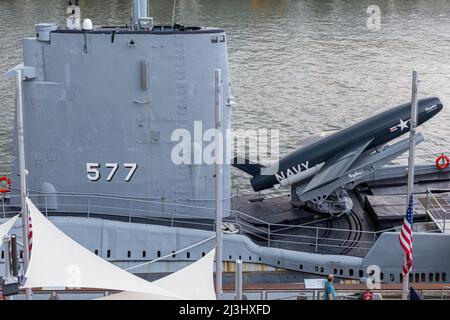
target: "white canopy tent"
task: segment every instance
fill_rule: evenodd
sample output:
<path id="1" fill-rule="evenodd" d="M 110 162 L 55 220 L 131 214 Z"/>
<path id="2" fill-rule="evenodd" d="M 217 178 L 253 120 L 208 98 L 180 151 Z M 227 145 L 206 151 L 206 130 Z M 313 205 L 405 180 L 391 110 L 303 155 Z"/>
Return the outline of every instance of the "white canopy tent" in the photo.
<path id="1" fill-rule="evenodd" d="M 184 296 L 197 300 L 215 300 L 216 298 L 214 287 L 213 274 L 213 269 L 215 253 L 215 248 L 202 258 L 188 266 L 159 280 L 152 282 L 162 288 L 170 290 Z M 98 299 L 101 300 L 152 300 L 153 296 L 144 293 L 132 292 L 126 291 Z"/>
<path id="2" fill-rule="evenodd" d="M 17 220 L 18 216 L 19 215 L 16 215 L 0 225 L 0 247 L 3 243 L 3 240 L 5 236 L 9 233 L 10 230 L 13 226 Z"/>
<path id="3" fill-rule="evenodd" d="M 27 202 L 33 228 L 33 245 L 29 264 L 25 276 L 25 281 L 23 288 L 53 287 L 58 288 L 64 287 L 71 288 L 92 288 L 135 292 L 147 295 L 153 299 L 186 299 L 191 298 L 147 281 L 132 274 L 99 257 L 77 243 L 52 224 L 35 206 L 31 200 L 27 198 Z M 180 293 L 187 292 L 181 289 Z"/>

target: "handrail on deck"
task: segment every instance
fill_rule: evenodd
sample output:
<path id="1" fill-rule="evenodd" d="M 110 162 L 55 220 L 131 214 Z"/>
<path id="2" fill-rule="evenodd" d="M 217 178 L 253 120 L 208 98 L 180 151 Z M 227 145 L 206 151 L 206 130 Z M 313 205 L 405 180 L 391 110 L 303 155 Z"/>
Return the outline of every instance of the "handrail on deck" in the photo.
<path id="1" fill-rule="evenodd" d="M 48 197 L 58 196 L 58 205 L 64 213 L 86 213 L 88 218 L 101 214 L 127 218 L 128 222 L 138 219 L 144 219 L 165 225 L 169 224 L 172 227 L 189 225 L 190 227 L 214 231 L 214 216 L 215 208 L 183 204 L 177 204 L 163 201 L 107 195 L 80 194 L 64 193 L 53 194 L 31 193 L 30 198 L 37 198 L 36 205 L 47 215 L 52 212 L 48 203 Z M 382 232 L 396 231 L 395 227 L 379 231 L 371 231 L 344 229 L 305 225 L 294 225 L 270 223 L 237 210 L 223 210 L 230 215 L 222 220 L 226 222 L 230 222 L 238 226 L 239 233 L 248 235 L 270 247 L 277 243 L 283 243 L 315 247 L 316 252 L 321 248 L 355 249 L 361 252 L 368 252 Z M 187 208 L 191 211 L 199 210 L 211 212 L 211 217 L 175 212 L 181 208 Z M 287 233 L 288 230 L 301 230 L 304 233 Z M 2 201 L 3 214 L 6 218 L 6 205 Z M 324 236 L 325 232 L 334 232 L 334 237 Z M 353 241 L 347 237 L 349 234 L 358 235 Z M 19 197 L 19 195 L 12 195 L 11 198 Z"/>
<path id="2" fill-rule="evenodd" d="M 439 200 L 446 201 L 446 198 L 439 198 L 441 199 L 436 198 L 431 189 L 427 187 L 426 208 L 426 214 L 430 216 L 435 224 L 439 227 L 440 231 L 444 233 L 446 232 L 446 218 L 447 214 L 450 214 L 450 204 L 448 209 L 445 209 L 441 204 Z M 450 192 L 450 190 L 440 190 L 439 189 L 440 193 Z"/>

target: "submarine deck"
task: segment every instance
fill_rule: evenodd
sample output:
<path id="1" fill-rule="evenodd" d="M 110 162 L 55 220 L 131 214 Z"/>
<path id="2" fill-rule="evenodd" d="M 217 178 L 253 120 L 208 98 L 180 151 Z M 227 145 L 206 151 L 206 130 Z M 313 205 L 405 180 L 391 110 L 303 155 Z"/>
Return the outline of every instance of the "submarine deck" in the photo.
<path id="1" fill-rule="evenodd" d="M 299 203 L 298 199 L 291 200 L 291 195 L 276 196 L 269 198 L 253 196 L 234 197 L 233 202 L 233 208 L 240 212 L 245 212 L 245 216 L 239 216 L 242 220 L 257 226 L 256 218 L 265 221 L 267 225 L 259 224 L 260 233 L 249 231 L 246 234 L 259 244 L 299 251 L 359 256 L 365 256 L 381 233 L 398 230 L 401 226 L 406 212 L 406 179 L 396 179 L 381 180 L 359 186 L 349 193 L 353 201 L 354 205 L 351 212 L 334 217 L 324 214 L 318 214 L 303 206 L 295 206 L 291 203 Z M 440 220 L 446 230 L 445 220 L 450 218 L 450 172 L 445 172 L 416 176 L 414 191 L 415 231 L 428 232 L 442 232 L 442 226 L 438 226 Z M 444 208 L 444 212 L 439 213 L 437 220 L 433 216 L 433 205 L 439 209 Z M 433 189 L 434 195 L 429 191 Z"/>
<path id="2" fill-rule="evenodd" d="M 266 198 L 257 198 L 250 196 L 233 197 L 232 206 L 236 211 L 245 212 L 245 216 L 239 215 L 238 223 L 244 223 L 243 232 L 259 245 L 268 246 L 298 251 L 313 252 L 324 254 L 338 254 L 360 256 L 364 257 L 377 237 L 376 229 L 374 224 L 360 205 L 358 201 L 354 201 L 354 209 L 349 213 L 334 217 L 328 215 L 315 213 L 307 208 L 292 206 L 290 194 L 276 197 Z M 265 222 L 266 223 L 258 223 L 257 218 Z M 355 200 L 355 194 L 351 197 Z"/>
<path id="3" fill-rule="evenodd" d="M 223 219 L 226 232 L 238 232 L 248 237 L 258 245 L 297 251 L 325 254 L 348 255 L 362 257 L 366 255 L 381 233 L 398 230 L 404 218 L 406 202 L 405 195 L 406 187 L 404 182 L 397 180 L 395 182 L 383 181 L 359 186 L 349 193 L 352 198 L 354 206 L 351 212 L 332 217 L 326 214 L 319 214 L 303 206 L 294 205 L 290 195 L 282 194 L 261 197 L 256 194 L 236 195 L 232 198 L 232 206 L 231 215 Z M 426 214 L 425 209 L 429 203 L 427 190 L 432 189 L 440 192 L 434 200 L 447 209 L 442 218 L 446 219 L 450 218 L 450 176 L 446 174 L 438 179 L 434 177 L 420 177 L 416 180 L 415 191 L 415 231 L 434 232 L 442 232 L 437 226 L 437 222 Z M 82 216 L 130 222 L 207 230 L 213 231 L 215 223 L 213 219 L 180 217 L 162 218 L 143 216 L 131 216 L 124 212 L 101 213 L 77 211 L 55 211 L 49 210 L 45 212 L 50 216 Z M 21 209 L 9 207 L 7 216 L 16 214 Z"/>

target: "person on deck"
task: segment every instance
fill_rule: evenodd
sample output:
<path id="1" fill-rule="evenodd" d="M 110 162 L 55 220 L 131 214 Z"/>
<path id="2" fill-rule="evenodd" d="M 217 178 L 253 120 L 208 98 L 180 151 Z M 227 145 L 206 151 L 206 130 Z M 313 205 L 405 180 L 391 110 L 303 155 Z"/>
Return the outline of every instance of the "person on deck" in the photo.
<path id="1" fill-rule="evenodd" d="M 325 290 L 324 295 L 324 300 L 335 300 L 335 290 L 333 286 L 333 284 L 334 276 L 331 274 L 329 274 L 327 278 L 327 281 L 325 281 L 324 290 Z"/>

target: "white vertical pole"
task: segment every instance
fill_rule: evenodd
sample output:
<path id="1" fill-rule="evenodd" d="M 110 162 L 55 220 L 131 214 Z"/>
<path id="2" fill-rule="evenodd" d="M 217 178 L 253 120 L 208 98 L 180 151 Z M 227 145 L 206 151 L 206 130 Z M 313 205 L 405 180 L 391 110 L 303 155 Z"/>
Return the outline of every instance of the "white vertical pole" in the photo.
<path id="1" fill-rule="evenodd" d="M 236 273 L 235 284 L 236 296 L 236 300 L 242 300 L 242 260 L 236 260 Z"/>
<path id="2" fill-rule="evenodd" d="M 133 27 L 138 30 L 139 28 L 139 18 L 148 16 L 148 0 L 134 0 L 133 3 L 133 19 L 132 17 L 133 23 Z"/>
<path id="3" fill-rule="evenodd" d="M 172 21 L 171 25 L 172 29 L 174 28 L 175 20 L 175 14 L 177 1 L 175 0 L 174 0 L 173 7 L 172 17 Z"/>
<path id="4" fill-rule="evenodd" d="M 215 123 L 216 127 L 215 148 L 216 162 L 215 166 L 216 180 L 216 244 L 216 291 L 217 299 L 221 301 L 222 295 L 222 221 L 222 192 L 223 170 L 223 158 L 222 123 L 222 87 L 221 70 L 216 68 L 215 73 Z"/>
<path id="5" fill-rule="evenodd" d="M 11 273 L 10 266 L 11 268 L 10 261 L 11 261 L 10 254 L 10 245 L 11 241 L 9 236 L 5 236 L 3 240 L 4 260 L 4 284 L 6 285 L 11 283 Z M 7 300 L 10 300 L 10 297 L 6 297 Z"/>
<path id="6" fill-rule="evenodd" d="M 28 242 L 29 227 L 28 210 L 26 201 L 27 193 L 26 167 L 25 158 L 24 133 L 23 108 L 22 79 L 22 70 L 18 69 L 16 72 L 16 105 L 17 127 L 19 159 L 21 204 L 22 212 L 22 222 L 23 226 L 22 229 L 23 255 L 24 271 L 27 270 L 29 262 L 29 240 Z M 32 291 L 28 288 L 26 291 L 26 296 L 27 300 L 31 300 Z"/>
<path id="7" fill-rule="evenodd" d="M 406 207 L 406 211 L 409 206 L 409 200 L 411 195 L 414 191 L 414 163 L 416 140 L 417 114 L 417 108 L 418 100 L 417 102 L 418 84 L 418 76 L 416 71 L 413 71 L 412 86 L 411 111 L 410 130 L 409 147 L 408 170 L 408 182 L 407 186 Z M 402 299 L 406 300 L 408 296 L 409 286 L 409 271 L 403 278 L 403 282 Z M 406 258 L 406 254 L 404 254 L 404 259 Z"/>
<path id="8" fill-rule="evenodd" d="M 4 276 L 5 284 L 9 284 L 11 279 L 11 273 L 10 266 L 11 268 L 10 260 L 11 262 L 10 251 L 10 245 L 11 241 L 9 237 L 5 236 L 3 240 L 4 261 Z"/>

